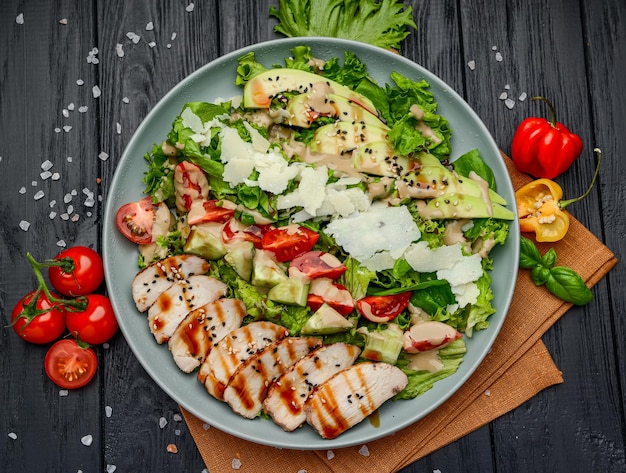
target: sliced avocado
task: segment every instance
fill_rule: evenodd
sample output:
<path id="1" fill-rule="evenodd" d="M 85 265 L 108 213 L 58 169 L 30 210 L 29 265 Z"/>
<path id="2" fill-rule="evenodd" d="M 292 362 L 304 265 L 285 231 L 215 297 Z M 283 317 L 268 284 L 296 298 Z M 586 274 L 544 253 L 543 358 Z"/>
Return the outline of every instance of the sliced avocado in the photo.
<path id="1" fill-rule="evenodd" d="M 352 153 L 353 167 L 357 170 L 361 172 L 378 176 L 396 177 L 406 172 L 409 168 L 413 166 L 412 161 L 405 157 L 396 155 L 386 141 L 378 141 L 370 143 L 366 146 L 356 148 Z"/>
<path id="2" fill-rule="evenodd" d="M 301 335 L 326 335 L 348 331 L 353 328 L 352 323 L 329 305 L 324 303 L 309 319 L 301 330 Z"/>
<path id="3" fill-rule="evenodd" d="M 288 122 L 291 125 L 307 128 L 320 116 L 330 117 L 342 121 L 353 122 L 377 126 L 381 128 L 387 128 L 387 126 L 375 115 L 352 100 L 339 95 L 321 91 L 318 93 L 312 93 L 300 94 L 289 100 L 286 109 L 290 113 L 290 118 Z"/>
<path id="4" fill-rule="evenodd" d="M 359 147 L 364 147 L 374 142 L 386 141 L 387 135 L 387 129 L 371 125 L 358 124 L 350 122 L 335 122 L 337 123 L 322 126 L 316 130 L 315 134 L 310 146 L 312 151 L 341 155 L 345 153 L 350 152 Z"/>
<path id="5" fill-rule="evenodd" d="M 240 277 L 247 281 L 250 281 L 252 270 L 252 263 L 254 252 L 254 246 L 252 242 L 246 241 L 236 241 L 229 244 L 227 252 L 224 256 L 224 260 L 234 269 Z"/>
<path id="6" fill-rule="evenodd" d="M 347 87 L 317 74 L 302 70 L 286 68 L 274 68 L 265 71 L 255 76 L 244 85 L 243 104 L 245 108 L 269 108 L 273 97 L 285 91 L 295 91 L 306 94 L 316 82 L 325 82 L 333 93 L 354 101 L 371 112 L 376 114 L 376 108 L 370 100 Z"/>
<path id="7" fill-rule="evenodd" d="M 387 326 L 384 330 L 378 331 L 370 331 L 365 327 L 358 328 L 358 332 L 365 337 L 365 345 L 361 354 L 362 357 L 374 361 L 380 361 L 388 363 L 395 364 L 402 349 L 403 345 L 403 332 L 396 324 L 392 323 Z"/>
<path id="8" fill-rule="evenodd" d="M 288 279 L 288 277 L 283 267 L 279 263 L 274 260 L 269 252 L 265 250 L 256 250 L 254 254 L 252 269 L 252 276 L 251 283 L 255 286 L 267 288 L 271 288 L 279 283 Z"/>
<path id="9" fill-rule="evenodd" d="M 492 217 L 496 219 L 509 220 L 513 220 L 515 216 L 514 212 L 499 204 L 492 202 L 491 209 L 489 209 L 487 203 L 480 197 L 462 194 L 450 193 L 430 199 L 428 202 L 421 200 L 416 201 L 416 206 L 419 214 L 424 217 L 430 219 L 447 219 L 478 218 L 487 218 Z"/>
<path id="10" fill-rule="evenodd" d="M 183 247 L 184 252 L 194 254 L 203 257 L 208 260 L 216 260 L 222 258 L 227 252 L 227 248 L 223 241 L 210 231 L 208 227 L 201 225 L 193 227 L 186 242 Z"/>
<path id="11" fill-rule="evenodd" d="M 289 278 L 278 283 L 269 290 L 267 295 L 269 300 L 289 305 L 306 306 L 309 286 L 302 278 L 295 277 L 293 278 Z"/>

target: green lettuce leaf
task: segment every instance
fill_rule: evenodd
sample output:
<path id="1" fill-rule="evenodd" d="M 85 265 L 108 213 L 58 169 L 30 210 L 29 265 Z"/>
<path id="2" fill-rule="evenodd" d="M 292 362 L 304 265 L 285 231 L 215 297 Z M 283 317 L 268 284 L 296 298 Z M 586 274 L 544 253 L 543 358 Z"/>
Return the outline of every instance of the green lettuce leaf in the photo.
<path id="1" fill-rule="evenodd" d="M 343 38 L 367 43 L 387 49 L 400 50 L 400 44 L 410 33 L 409 28 L 417 28 L 412 15 L 412 8 L 396 0 L 279 0 L 279 7 L 270 7 L 269 15 L 278 19 L 279 23 L 273 27 L 275 31 L 289 37 L 308 36 L 319 36 Z"/>

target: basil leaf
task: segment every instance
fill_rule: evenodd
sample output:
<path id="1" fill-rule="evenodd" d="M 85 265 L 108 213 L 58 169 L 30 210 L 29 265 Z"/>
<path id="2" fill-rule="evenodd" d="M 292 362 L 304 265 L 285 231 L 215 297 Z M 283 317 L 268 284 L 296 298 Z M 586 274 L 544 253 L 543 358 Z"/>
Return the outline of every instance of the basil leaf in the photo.
<path id="1" fill-rule="evenodd" d="M 554 265 L 556 261 L 557 256 L 555 251 L 554 248 L 550 248 L 542 257 L 541 259 L 544 266 L 548 268 L 552 268 Z"/>
<path id="2" fill-rule="evenodd" d="M 567 267 L 560 266 L 554 267 L 550 270 L 550 276 L 546 281 L 546 287 L 552 294 L 565 301 L 570 302 L 576 305 L 584 305 L 591 301 L 592 297 L 592 293 L 583 280 L 575 271 Z"/>
<path id="3" fill-rule="evenodd" d="M 539 286 L 547 283 L 547 282 L 550 277 L 550 269 L 545 267 L 541 265 L 537 265 L 532 269 L 531 274 L 531 278 L 535 284 L 535 285 Z"/>
<path id="4" fill-rule="evenodd" d="M 521 268 L 526 269 L 531 269 L 538 265 L 538 264 L 542 264 L 542 258 L 536 246 L 531 240 L 524 237 L 520 237 L 520 259 L 519 264 Z"/>

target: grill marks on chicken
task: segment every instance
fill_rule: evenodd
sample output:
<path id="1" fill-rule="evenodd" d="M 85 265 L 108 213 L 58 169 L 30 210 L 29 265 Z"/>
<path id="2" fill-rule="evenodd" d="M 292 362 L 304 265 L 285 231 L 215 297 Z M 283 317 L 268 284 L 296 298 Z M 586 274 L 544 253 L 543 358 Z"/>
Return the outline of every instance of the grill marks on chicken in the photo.
<path id="1" fill-rule="evenodd" d="M 209 269 L 209 263 L 204 259 L 195 255 L 186 254 L 169 257 L 151 264 L 139 272 L 135 277 L 132 283 L 132 297 L 139 312 L 144 312 L 152 306 L 159 296 L 177 281 L 181 281 L 187 278 L 195 275 L 206 274 Z"/>
<path id="2" fill-rule="evenodd" d="M 212 348 L 225 336 L 232 331 L 240 327 L 246 314 L 246 308 L 242 301 L 235 299 L 222 298 L 191 311 L 185 318 L 175 331 L 168 344 L 174 360 L 178 367 L 184 372 L 189 373 L 198 367 L 204 360 Z"/>
<path id="3" fill-rule="evenodd" d="M 224 399 L 235 412 L 246 418 L 255 418 L 261 410 L 270 383 L 288 370 L 293 364 L 307 355 L 313 350 L 321 346 L 321 340 L 313 337 L 288 337 L 271 344 L 244 362 L 231 377 L 223 393 Z"/>
<path id="4" fill-rule="evenodd" d="M 273 383 L 269 387 L 267 395 L 263 403 L 264 412 L 271 416 L 274 422 L 281 426 L 286 431 L 293 431 L 307 420 L 304 410 L 304 406 L 311 393 L 317 386 L 326 381 L 336 373 L 352 365 L 360 353 L 360 349 L 356 346 L 343 343 L 334 343 L 315 350 L 305 357 L 297 362 L 285 373 Z"/>
<path id="5" fill-rule="evenodd" d="M 204 275 L 196 275 L 174 283 L 168 289 L 161 293 L 154 303 L 148 310 L 148 317 L 150 329 L 155 337 L 157 343 L 162 343 L 168 340 L 174 333 L 177 328 L 190 311 L 223 297 L 226 293 L 228 286 L 217 279 Z"/>
<path id="6" fill-rule="evenodd" d="M 266 321 L 259 321 L 251 323 L 233 331 L 220 340 L 217 346 L 212 349 L 202 364 L 198 374 L 198 379 L 202 382 L 209 393 L 218 399 L 223 400 L 223 393 L 233 375 L 244 362 L 255 355 L 269 345 L 288 336 L 289 332 L 285 327 Z"/>
<path id="7" fill-rule="evenodd" d="M 352 366 L 336 374 L 327 381 L 316 388 L 305 405 L 306 420 L 323 438 L 332 439 L 364 420 L 386 401 L 404 389 L 408 382 L 408 378 L 404 372 L 395 366 L 385 363 L 364 362 Z"/>

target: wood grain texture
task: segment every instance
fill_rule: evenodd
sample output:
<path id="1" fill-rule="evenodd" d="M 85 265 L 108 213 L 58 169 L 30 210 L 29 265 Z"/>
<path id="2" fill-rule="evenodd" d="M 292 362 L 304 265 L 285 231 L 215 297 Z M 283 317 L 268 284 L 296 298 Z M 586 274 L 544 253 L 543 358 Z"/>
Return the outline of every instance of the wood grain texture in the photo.
<path id="1" fill-rule="evenodd" d="M 153 106 L 180 80 L 215 58 L 250 44 L 279 37 L 272 29 L 276 22 L 267 12 L 278 0 L 197 0 L 189 12 L 190 1 L 141 0 L 81 1 L 8 0 L 0 2 L 0 317 L 0 364 L 3 382 L 0 391 L 0 463 L 4 472 L 102 472 L 114 464 L 117 472 L 201 472 L 204 466 L 177 406 L 140 366 L 120 333 L 107 348 L 97 348 L 100 369 L 93 384 L 64 396 L 44 375 L 42 361 L 47 347 L 24 344 L 8 327 L 11 310 L 21 296 L 35 287 L 35 280 L 24 256 L 28 250 L 41 259 L 57 254 L 63 242 L 101 248 L 103 206 L 115 168 L 131 136 Z M 570 207 L 570 211 L 623 260 L 626 234 L 625 144 L 626 100 L 621 81 L 626 75 L 626 4 L 621 0 L 509 0 L 441 0 L 429 2 L 411 1 L 418 29 L 404 41 L 402 54 L 431 70 L 452 87 L 476 110 L 502 149 L 508 153 L 516 125 L 528 115 L 547 116 L 547 110 L 529 97 L 543 94 L 555 104 L 559 118 L 584 139 L 585 151 L 568 172 L 558 178 L 568 198 L 584 192 L 596 165 L 592 150 L 596 145 L 605 152 L 598 185 L 587 199 Z M 626 271 L 621 263 L 594 288 L 594 300 L 587 306 L 571 310 L 543 337 L 566 381 L 541 393 L 518 409 L 404 469 L 402 473 L 473 471 L 490 472 L 626 471 L 624 389 L 626 385 L 625 298 Z M 50 160 L 59 180 L 41 177 L 45 160 Z M 504 91 L 515 103 L 510 109 L 500 97 Z M 87 191 L 94 193 L 95 206 L 86 206 Z M 80 441 L 86 434 L 94 437 L 90 447 Z M 169 444 L 177 445 L 178 454 L 166 451 Z M 22 219 L 30 224 L 27 232 L 19 228 Z M 135 44 L 129 32 L 141 37 Z M 94 85 L 102 92 L 94 99 Z M 124 57 L 115 49 L 121 43 Z M 15 20 L 23 13 L 23 25 Z M 87 60 L 96 56 L 99 65 Z"/>

